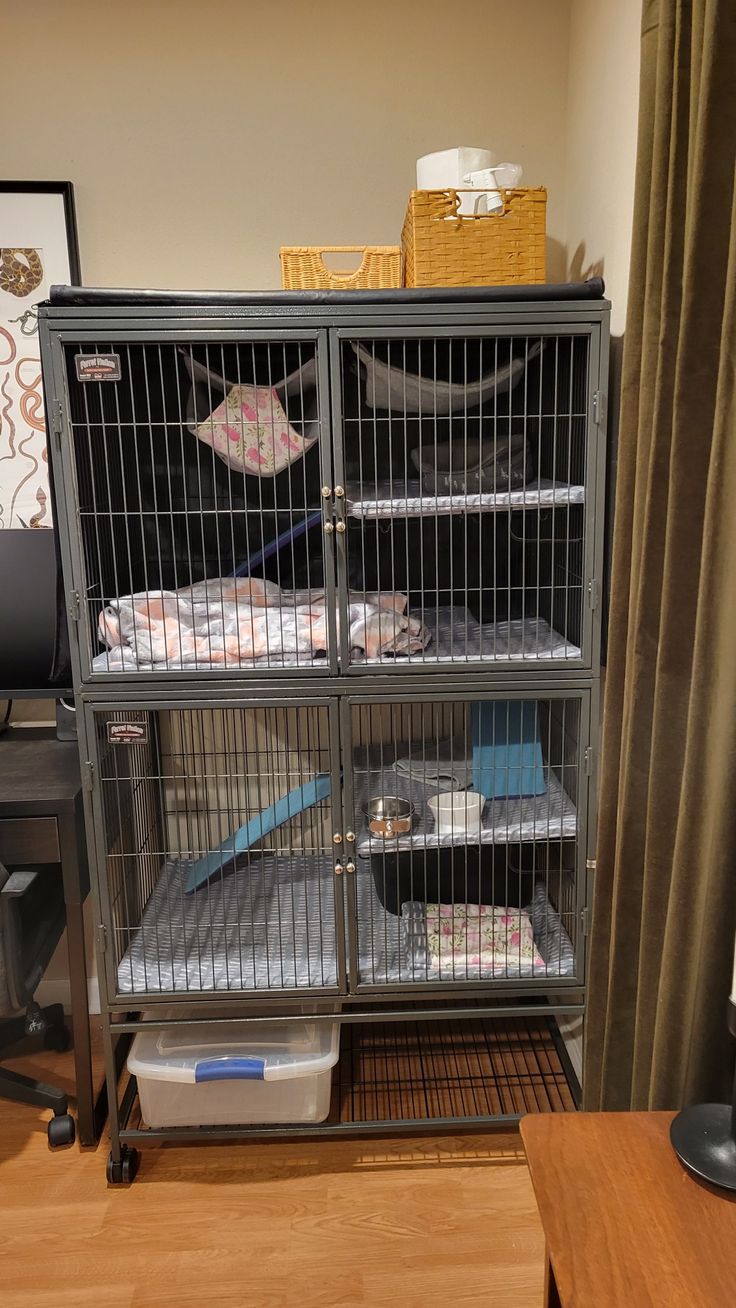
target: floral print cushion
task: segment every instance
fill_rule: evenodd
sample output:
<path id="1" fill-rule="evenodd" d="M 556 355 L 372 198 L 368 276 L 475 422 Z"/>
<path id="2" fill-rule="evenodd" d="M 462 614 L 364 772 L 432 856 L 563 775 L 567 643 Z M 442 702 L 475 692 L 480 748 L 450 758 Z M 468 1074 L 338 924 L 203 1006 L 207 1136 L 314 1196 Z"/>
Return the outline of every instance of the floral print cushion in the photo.
<path id="1" fill-rule="evenodd" d="M 543 971 L 545 964 L 535 946 L 531 921 L 528 915 L 520 909 L 485 905 L 427 904 L 425 914 L 427 944 L 430 966 L 445 972 L 479 969 L 492 975 L 506 975 L 538 968 Z"/>
<path id="2" fill-rule="evenodd" d="M 197 437 L 212 448 L 227 465 L 240 473 L 261 476 L 273 476 L 304 455 L 317 438 L 305 440 L 290 424 L 276 389 L 243 384 L 233 386 L 220 404 L 205 421 L 196 427 Z"/>

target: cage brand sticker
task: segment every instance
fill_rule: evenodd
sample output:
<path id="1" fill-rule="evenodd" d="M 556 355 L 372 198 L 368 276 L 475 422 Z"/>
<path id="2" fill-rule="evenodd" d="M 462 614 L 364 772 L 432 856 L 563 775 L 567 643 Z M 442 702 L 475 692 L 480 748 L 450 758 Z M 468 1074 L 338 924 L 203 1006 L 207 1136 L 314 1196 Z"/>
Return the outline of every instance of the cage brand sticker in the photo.
<path id="1" fill-rule="evenodd" d="M 120 355 L 116 353 L 107 353 L 103 354 L 79 354 L 75 356 L 75 362 L 77 379 L 81 382 L 92 381 L 119 381 L 121 377 L 121 362 Z"/>
<path id="2" fill-rule="evenodd" d="M 148 744 L 149 735 L 147 723 L 131 722 L 107 721 L 107 735 L 109 743 L 113 745 Z"/>

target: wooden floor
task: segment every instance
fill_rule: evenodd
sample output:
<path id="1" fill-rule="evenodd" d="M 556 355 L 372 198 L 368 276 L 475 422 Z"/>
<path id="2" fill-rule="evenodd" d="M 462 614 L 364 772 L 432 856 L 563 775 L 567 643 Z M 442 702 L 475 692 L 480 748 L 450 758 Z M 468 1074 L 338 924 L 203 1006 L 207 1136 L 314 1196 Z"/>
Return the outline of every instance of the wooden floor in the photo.
<path id="1" fill-rule="evenodd" d="M 107 1189 L 104 1172 L 107 1150 L 47 1152 L 44 1112 L 0 1101 L 0 1302 L 3 1308 L 144 1308 L 149 1305 L 230 1308 L 348 1308 L 365 1305 L 429 1308 L 447 1304 L 489 1308 L 541 1308 L 544 1242 L 518 1134 L 410 1139 L 250 1144 L 145 1150 L 137 1180 L 129 1189 Z M 47 1054 L 11 1065 L 71 1088 L 71 1057 Z"/>

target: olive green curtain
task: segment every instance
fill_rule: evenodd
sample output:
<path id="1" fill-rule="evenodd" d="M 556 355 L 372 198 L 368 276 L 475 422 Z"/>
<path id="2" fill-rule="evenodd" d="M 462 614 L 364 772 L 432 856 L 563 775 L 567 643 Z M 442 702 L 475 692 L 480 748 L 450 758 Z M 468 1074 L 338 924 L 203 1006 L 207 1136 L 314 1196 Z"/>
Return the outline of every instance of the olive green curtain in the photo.
<path id="1" fill-rule="evenodd" d="M 736 328 L 736 0 L 644 0 L 640 115 L 632 257 L 622 381 L 607 678 L 601 760 L 599 826 L 591 941 L 584 1077 L 586 1107 L 591 1109 L 668 1108 L 703 1099 L 728 1098 L 734 1057 L 725 1024 L 736 926 Z"/>

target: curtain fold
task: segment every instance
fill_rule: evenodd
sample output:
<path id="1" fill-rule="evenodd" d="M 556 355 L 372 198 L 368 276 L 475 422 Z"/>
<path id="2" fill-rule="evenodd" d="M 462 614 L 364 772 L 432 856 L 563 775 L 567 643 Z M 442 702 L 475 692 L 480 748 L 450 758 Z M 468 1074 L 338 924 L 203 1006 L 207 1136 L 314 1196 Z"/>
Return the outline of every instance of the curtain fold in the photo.
<path id="1" fill-rule="evenodd" d="M 611 598 L 584 1074 L 586 1108 L 609 1109 L 676 1107 L 698 1099 L 729 1098 L 733 1056 L 725 1025 L 736 924 L 736 221 L 736 0 L 644 0 L 642 23 L 641 95 L 632 258 L 623 365 Z"/>

